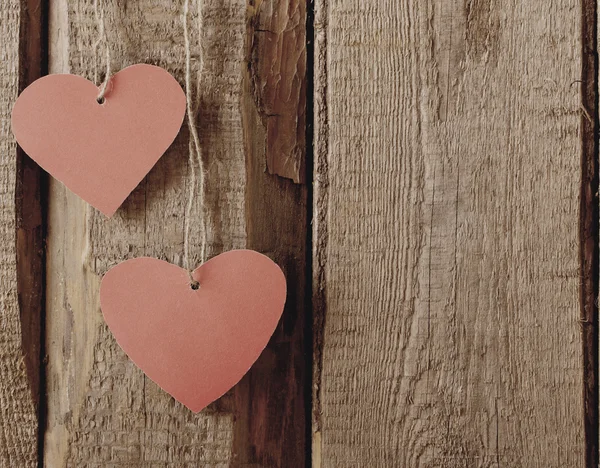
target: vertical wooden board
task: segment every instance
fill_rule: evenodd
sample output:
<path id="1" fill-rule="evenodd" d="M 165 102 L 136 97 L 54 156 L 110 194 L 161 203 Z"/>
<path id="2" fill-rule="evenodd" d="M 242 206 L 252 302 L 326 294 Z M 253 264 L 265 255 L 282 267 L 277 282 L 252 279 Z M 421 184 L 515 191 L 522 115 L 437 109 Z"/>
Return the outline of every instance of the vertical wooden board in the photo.
<path id="1" fill-rule="evenodd" d="M 3 39 L 0 45 L 0 137 L 0 242 L 0 467 L 14 466 L 31 467 L 37 466 L 37 441 L 38 421 L 35 403 L 37 387 L 33 380 L 28 378 L 26 359 L 33 350 L 26 346 L 33 337 L 23 337 L 28 331 L 26 324 L 22 329 L 18 292 L 17 251 L 17 209 L 16 200 L 17 178 L 17 146 L 10 129 L 10 112 L 19 92 L 21 69 L 21 36 L 26 26 L 21 2 L 10 0 L 0 4 L 0 34 Z M 30 362 L 37 362 L 38 355 L 29 357 Z"/>
<path id="2" fill-rule="evenodd" d="M 580 182 L 580 91 L 576 81 L 581 78 L 580 3 L 500 0 L 432 2 L 383 0 L 378 2 L 319 0 L 316 6 L 315 124 L 316 146 L 314 237 L 314 286 L 318 335 L 316 339 L 313 450 L 315 467 L 393 466 L 546 467 L 584 466 L 581 343 L 579 317 L 578 197 Z"/>
<path id="3" fill-rule="evenodd" d="M 125 356 L 102 321 L 98 300 L 99 282 L 104 271 L 124 259 L 147 255 L 182 264 L 185 207 L 190 186 L 188 159 L 191 142 L 186 124 L 170 149 L 109 221 L 56 182 L 50 184 L 47 269 L 48 419 L 44 455 L 47 466 L 173 466 L 303 466 L 305 445 L 304 363 L 303 348 L 306 221 L 306 188 L 286 179 L 267 174 L 268 147 L 265 123 L 253 85 L 272 78 L 255 72 L 262 55 L 250 59 L 261 42 L 253 30 L 264 21 L 262 7 L 270 7 L 271 1 L 250 7 L 243 0 L 190 2 L 189 24 L 191 39 L 193 96 L 206 170 L 206 217 L 209 257 L 232 248 L 253 248 L 270 256 L 283 267 L 288 278 L 289 296 L 284 317 L 271 342 L 255 366 L 234 390 L 196 416 L 149 381 Z M 154 63 L 167 69 L 184 85 L 185 54 L 182 19 L 183 1 L 146 0 L 139 2 L 98 2 L 104 13 L 113 71 L 138 62 Z M 104 51 L 93 52 L 99 28 L 94 1 L 53 0 L 50 6 L 50 72 L 72 72 L 97 80 L 103 79 Z M 200 208 L 197 200 L 193 205 L 190 240 L 192 261 L 199 262 L 201 233 Z M 197 60 L 202 48 L 205 68 L 200 75 Z M 304 117 L 304 101 L 297 99 L 297 114 Z M 305 55 L 297 53 L 299 64 L 305 63 Z M 302 17 L 294 29 L 305 28 Z"/>

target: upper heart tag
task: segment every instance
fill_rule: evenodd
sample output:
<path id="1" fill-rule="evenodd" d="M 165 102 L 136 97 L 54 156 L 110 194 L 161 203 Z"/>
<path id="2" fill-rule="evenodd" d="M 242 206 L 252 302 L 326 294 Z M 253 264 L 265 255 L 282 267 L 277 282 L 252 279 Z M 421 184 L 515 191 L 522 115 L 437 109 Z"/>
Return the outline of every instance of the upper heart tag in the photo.
<path id="1" fill-rule="evenodd" d="M 48 172 L 80 197 L 110 217 L 145 176 L 171 144 L 180 130 L 186 110 L 186 97 L 179 83 L 165 70 L 157 66 L 138 64 L 123 69 L 110 78 L 103 103 L 97 101 L 98 89 L 93 83 L 79 76 L 65 74 L 49 75 L 39 79 L 26 88 L 17 99 L 12 112 L 12 128 L 17 141 L 26 153 Z"/>
<path id="2" fill-rule="evenodd" d="M 252 250 L 233 250 L 217 256 L 198 267 L 191 276 L 199 283 L 199 289 L 192 289 L 188 272 L 180 267 L 161 260 L 145 257 L 128 260 L 117 265 L 107 272 L 102 280 L 100 291 L 100 304 L 105 320 L 119 344 L 135 364 L 143 370 L 149 378 L 194 412 L 199 411 L 221 396 L 239 381 L 263 351 L 275 329 L 282 314 L 286 296 L 286 282 L 282 270 L 268 257 Z"/>

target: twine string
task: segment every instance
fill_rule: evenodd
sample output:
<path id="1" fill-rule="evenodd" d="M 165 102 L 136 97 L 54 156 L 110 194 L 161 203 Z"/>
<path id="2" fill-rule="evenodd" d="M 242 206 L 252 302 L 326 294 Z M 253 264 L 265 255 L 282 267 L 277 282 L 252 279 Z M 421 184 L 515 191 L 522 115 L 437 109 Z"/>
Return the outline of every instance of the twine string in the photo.
<path id="1" fill-rule="evenodd" d="M 184 0 L 182 19 L 184 36 L 185 56 L 185 87 L 187 120 L 191 139 L 189 146 L 189 162 L 190 174 L 189 193 L 185 210 L 184 229 L 184 248 L 183 259 L 184 267 L 188 272 L 192 288 L 196 289 L 200 286 L 192 277 L 193 266 L 190 259 L 190 236 L 192 207 L 198 190 L 199 198 L 200 214 L 199 218 L 201 234 L 200 249 L 200 262 L 203 263 L 206 259 L 207 242 L 206 223 L 204 218 L 206 209 L 204 197 L 205 185 L 205 174 L 201 144 L 195 120 L 195 109 L 193 98 L 191 60 L 191 44 L 188 24 L 189 10 L 189 0 Z M 98 39 L 94 42 L 95 62 L 95 81 L 98 82 L 98 52 L 101 45 L 105 45 L 106 74 L 99 88 L 97 99 L 99 103 L 103 103 L 111 75 L 111 60 L 110 49 L 107 39 L 104 8 L 101 0 L 94 0 L 95 15 L 98 27 Z M 198 70 L 198 76 L 201 77 L 204 63 L 201 45 L 197 56 Z M 200 14 L 198 20 L 198 30 L 202 32 L 202 15 Z"/>
<path id="2" fill-rule="evenodd" d="M 103 103 L 107 89 L 108 84 L 111 78 L 111 63 L 110 48 L 108 43 L 106 34 L 105 15 L 104 9 L 99 0 L 94 0 L 94 6 L 96 19 L 98 27 L 98 39 L 94 42 L 95 63 L 96 61 L 95 74 L 95 82 L 98 83 L 98 51 L 100 46 L 104 43 L 105 51 L 106 71 L 104 79 L 99 88 L 99 93 L 97 96 L 98 103 Z"/>
<path id="3" fill-rule="evenodd" d="M 206 249 L 207 239 L 205 219 L 205 202 L 204 198 L 205 176 L 201 144 L 195 121 L 195 111 L 193 103 L 191 63 L 191 51 L 190 36 L 188 27 L 189 5 L 189 0 L 184 0 L 183 13 L 182 17 L 183 21 L 184 42 L 185 48 L 185 87 L 187 120 L 191 139 L 189 151 L 190 182 L 189 187 L 189 194 L 185 211 L 184 242 L 184 264 L 190 276 L 192 287 L 198 287 L 197 283 L 192 277 L 192 266 L 190 262 L 190 240 L 191 218 L 192 209 L 197 189 L 199 194 L 201 239 L 200 248 L 200 261 L 204 262 L 206 258 Z M 202 46 L 198 57 L 198 73 L 201 77 L 203 67 Z M 202 31 L 202 15 L 199 14 L 199 30 Z M 198 167 L 198 173 L 196 173 L 196 163 Z"/>

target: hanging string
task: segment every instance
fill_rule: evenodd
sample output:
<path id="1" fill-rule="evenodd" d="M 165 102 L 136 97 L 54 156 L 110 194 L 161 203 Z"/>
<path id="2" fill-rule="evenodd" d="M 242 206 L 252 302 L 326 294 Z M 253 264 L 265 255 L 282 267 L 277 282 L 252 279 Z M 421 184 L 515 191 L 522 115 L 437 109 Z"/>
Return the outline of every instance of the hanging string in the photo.
<path id="1" fill-rule="evenodd" d="M 205 184 L 204 164 L 202 158 L 202 150 L 200 140 L 195 121 L 195 112 L 193 98 L 191 62 L 191 43 L 188 25 L 189 9 L 189 0 L 184 0 L 182 19 L 183 25 L 185 52 L 185 79 L 186 109 L 188 125 L 191 138 L 189 154 L 190 180 L 188 198 L 185 211 L 184 230 L 184 266 L 188 271 L 192 286 L 197 288 L 198 284 L 193 280 L 191 273 L 195 265 L 190 264 L 190 243 L 191 215 L 197 188 L 200 196 L 200 227 L 201 231 L 200 256 L 200 262 L 206 261 L 207 236 L 204 216 L 205 212 L 204 190 Z M 98 38 L 94 44 L 95 58 L 95 81 L 98 82 L 98 51 L 101 45 L 104 44 L 106 57 L 106 71 L 104 80 L 99 87 L 99 92 L 97 99 L 99 103 L 103 102 L 111 76 L 110 48 L 107 40 L 104 8 L 100 4 L 101 0 L 94 0 L 95 14 L 98 26 Z M 199 76 L 201 76 L 204 64 L 203 59 L 202 48 L 201 46 L 197 59 Z M 198 20 L 198 29 L 202 32 L 202 15 L 200 14 Z M 199 167 L 196 173 L 196 163 Z"/>
<path id="2" fill-rule="evenodd" d="M 103 102 L 104 98 L 111 75 L 110 61 L 110 50 L 106 34 L 105 19 L 105 14 L 103 4 L 101 6 L 99 0 L 94 0 L 94 8 L 98 31 L 98 39 L 93 43 L 94 63 L 94 83 L 98 84 L 98 51 L 101 45 L 104 44 L 106 56 L 106 71 L 104 80 L 99 89 L 99 93 L 96 98 L 99 104 Z M 91 237 L 89 233 L 92 228 L 93 224 L 94 211 L 90 205 L 86 203 L 85 226 L 85 232 L 89 232 L 85 239 L 85 244 L 82 253 L 82 264 L 86 267 L 91 267 L 91 262 L 92 258 L 91 251 Z"/>
<path id="3" fill-rule="evenodd" d="M 185 84 L 186 90 L 187 118 L 189 130 L 192 140 L 190 144 L 189 158 L 190 176 L 189 194 L 185 214 L 184 239 L 184 265 L 190 275 L 193 287 L 198 285 L 191 276 L 193 265 L 190 264 L 190 240 L 191 214 L 197 186 L 200 197 L 200 213 L 201 233 L 202 237 L 200 247 L 200 261 L 204 262 L 206 258 L 206 246 L 207 242 L 206 227 L 204 218 L 205 210 L 204 194 L 205 178 L 200 139 L 198 133 L 195 121 L 195 113 L 193 105 L 191 62 L 191 47 L 188 26 L 189 0 L 184 0 L 183 13 L 182 17 L 183 23 L 185 54 Z M 203 66 L 202 47 L 198 57 L 198 72 L 201 77 Z M 202 31 L 202 15 L 199 14 L 199 30 Z M 196 164 L 198 164 L 198 176 L 196 172 Z"/>
<path id="4" fill-rule="evenodd" d="M 111 66 L 110 48 L 106 37 L 105 16 L 104 8 L 99 6 L 99 0 L 94 0 L 94 6 L 96 19 L 98 26 L 98 38 L 94 44 L 95 63 L 95 82 L 98 83 L 98 50 L 101 45 L 104 44 L 106 57 L 106 71 L 103 83 L 99 87 L 99 93 L 97 97 L 98 103 L 103 103 L 107 89 L 107 87 L 111 77 Z"/>

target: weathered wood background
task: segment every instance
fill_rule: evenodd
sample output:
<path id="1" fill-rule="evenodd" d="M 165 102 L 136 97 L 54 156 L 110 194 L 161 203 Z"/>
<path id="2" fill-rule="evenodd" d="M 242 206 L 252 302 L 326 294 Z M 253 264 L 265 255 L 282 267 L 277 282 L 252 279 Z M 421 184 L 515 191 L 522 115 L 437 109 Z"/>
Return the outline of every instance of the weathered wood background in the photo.
<path id="1" fill-rule="evenodd" d="M 163 66 L 184 85 L 183 0 L 4 0 L 0 5 L 0 256 L 0 467 L 516 467 L 598 467 L 598 109 L 597 8 L 594 0 L 552 2 L 505 0 L 191 0 L 189 17 L 195 114 L 206 170 L 208 256 L 243 246 L 268 254 L 285 269 L 289 292 L 285 313 L 267 349 L 243 380 L 224 397 L 196 416 L 165 394 L 127 359 L 102 321 L 98 298 L 99 281 L 108 268 L 125 259 L 146 255 L 181 264 L 185 207 L 188 195 L 190 139 L 186 124 L 173 145 L 110 221 L 41 171 L 17 146 L 10 132 L 10 110 L 21 89 L 44 73 L 76 73 L 101 83 L 106 65 L 104 47 L 109 46 L 113 71 L 140 61 Z M 198 203 L 192 211 L 192 246 L 202 236 Z M 106 22 L 107 39 L 98 45 L 100 14 Z"/>

